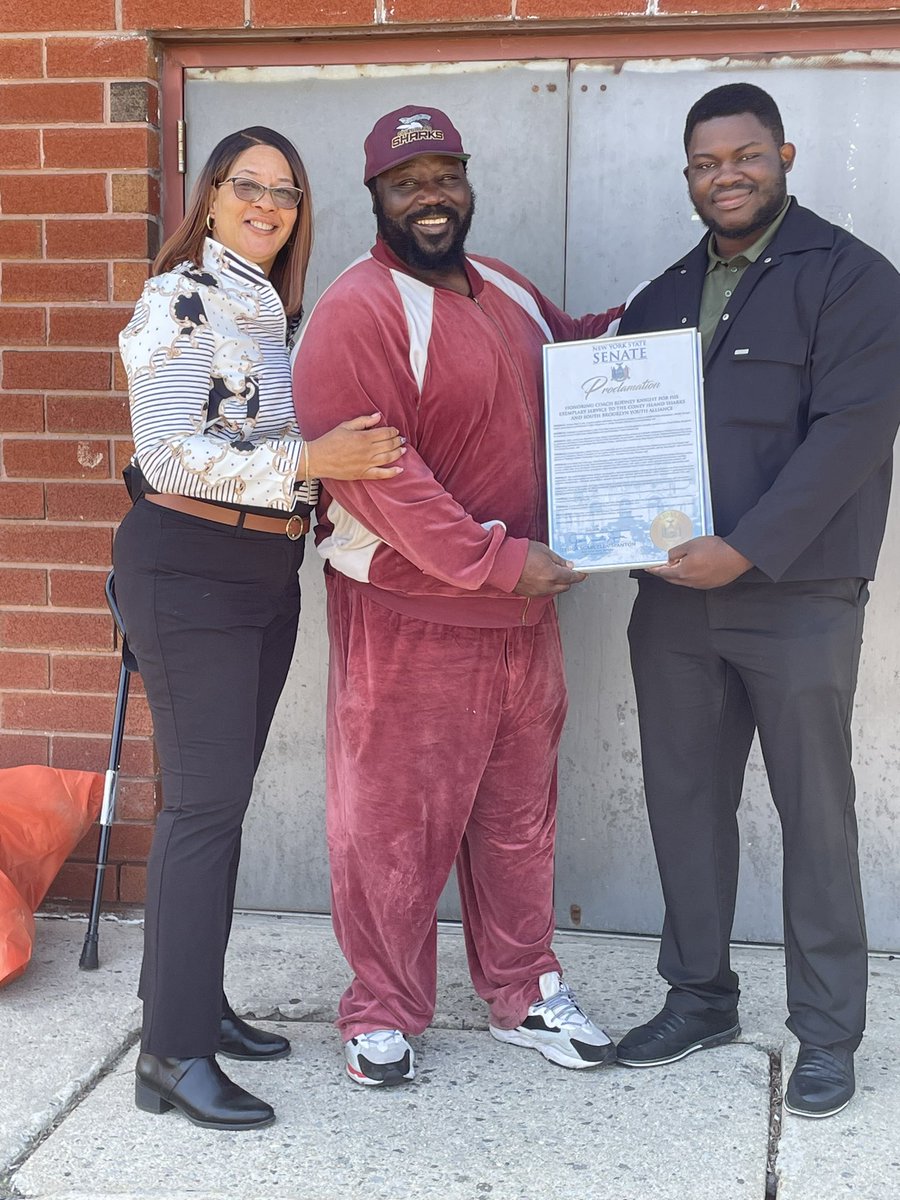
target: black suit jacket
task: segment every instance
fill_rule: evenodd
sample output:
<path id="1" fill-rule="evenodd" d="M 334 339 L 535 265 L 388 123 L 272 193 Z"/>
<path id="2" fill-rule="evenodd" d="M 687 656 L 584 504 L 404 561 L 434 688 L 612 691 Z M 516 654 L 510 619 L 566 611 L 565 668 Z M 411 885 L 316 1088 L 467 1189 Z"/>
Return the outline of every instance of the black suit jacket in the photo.
<path id="1" fill-rule="evenodd" d="M 877 251 L 793 201 L 784 221 L 760 259 L 746 269 L 724 313 L 705 356 L 704 375 L 707 433 L 715 530 L 758 567 L 743 579 L 802 580 L 873 576 L 885 526 L 891 482 L 892 445 L 900 419 L 900 275 Z M 698 245 L 645 288 L 622 315 L 620 335 L 697 326 L 707 262 L 706 235 Z"/>

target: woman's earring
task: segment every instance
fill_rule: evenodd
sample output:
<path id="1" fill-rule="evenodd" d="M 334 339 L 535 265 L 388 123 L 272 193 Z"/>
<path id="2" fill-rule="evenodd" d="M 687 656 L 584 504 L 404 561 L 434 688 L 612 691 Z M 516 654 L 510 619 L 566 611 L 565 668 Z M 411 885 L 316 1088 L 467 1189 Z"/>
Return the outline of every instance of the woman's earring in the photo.
<path id="1" fill-rule="evenodd" d="M 208 213 L 206 219 L 206 226 L 209 231 L 212 232 L 214 228 L 214 222 L 211 213 Z"/>

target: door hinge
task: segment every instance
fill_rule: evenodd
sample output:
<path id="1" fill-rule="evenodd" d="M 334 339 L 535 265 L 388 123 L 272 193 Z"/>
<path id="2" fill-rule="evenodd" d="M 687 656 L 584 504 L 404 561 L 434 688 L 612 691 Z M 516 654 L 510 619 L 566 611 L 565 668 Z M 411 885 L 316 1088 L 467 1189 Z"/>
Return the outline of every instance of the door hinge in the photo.
<path id="1" fill-rule="evenodd" d="M 176 124 L 177 150 L 177 164 L 179 173 L 185 174 L 186 170 L 185 139 L 186 122 L 182 119 L 177 119 Z"/>

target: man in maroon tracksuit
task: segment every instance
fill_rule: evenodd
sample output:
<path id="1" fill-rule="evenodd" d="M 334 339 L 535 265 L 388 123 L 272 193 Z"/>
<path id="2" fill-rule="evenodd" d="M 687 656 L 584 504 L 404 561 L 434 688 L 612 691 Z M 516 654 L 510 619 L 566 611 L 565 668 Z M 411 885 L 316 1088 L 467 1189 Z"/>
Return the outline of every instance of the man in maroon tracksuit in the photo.
<path id="1" fill-rule="evenodd" d="M 436 982 L 436 904 L 455 861 L 471 977 L 490 1009 L 490 1032 L 498 1040 L 531 1047 L 564 1067 L 595 1067 L 615 1059 L 609 1039 L 577 1006 L 552 949 L 557 748 L 567 707 L 563 663 L 553 598 L 583 578 L 546 546 L 541 346 L 546 342 L 602 335 L 619 311 L 573 321 L 509 266 L 462 251 L 474 208 L 460 136 L 443 112 L 413 105 L 380 118 L 366 141 L 366 177 L 378 222 L 377 244 L 326 291 L 309 320 L 293 370 L 296 404 L 303 435 L 313 437 L 345 416 L 376 409 L 407 438 L 402 474 L 387 483 L 325 481 L 319 513 L 319 551 L 326 559 L 330 645 L 327 765 L 327 813 L 335 930 L 355 976 L 339 1005 L 349 1076 L 363 1085 L 393 1084 L 414 1077 L 414 1055 L 406 1035 L 422 1033 L 433 1017 Z"/>

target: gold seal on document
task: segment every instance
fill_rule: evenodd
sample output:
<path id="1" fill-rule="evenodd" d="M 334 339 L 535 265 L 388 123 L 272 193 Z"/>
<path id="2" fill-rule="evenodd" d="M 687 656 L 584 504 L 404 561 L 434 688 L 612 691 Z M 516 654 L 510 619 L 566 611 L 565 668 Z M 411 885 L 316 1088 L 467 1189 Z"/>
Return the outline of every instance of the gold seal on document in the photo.
<path id="1" fill-rule="evenodd" d="M 650 538 L 656 546 L 664 550 L 668 550 L 691 538 L 693 531 L 691 519 L 683 512 L 679 510 L 664 510 L 653 521 L 650 528 Z"/>

